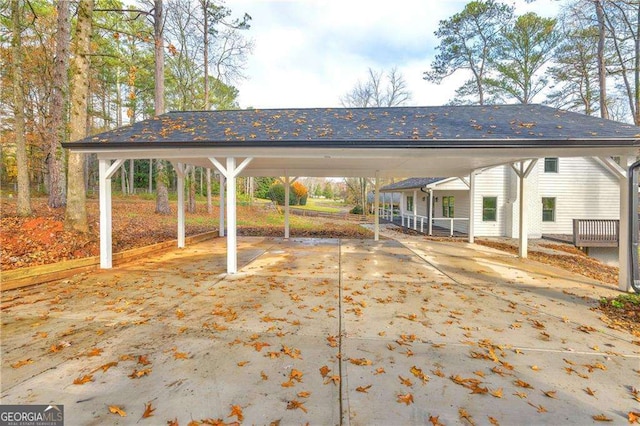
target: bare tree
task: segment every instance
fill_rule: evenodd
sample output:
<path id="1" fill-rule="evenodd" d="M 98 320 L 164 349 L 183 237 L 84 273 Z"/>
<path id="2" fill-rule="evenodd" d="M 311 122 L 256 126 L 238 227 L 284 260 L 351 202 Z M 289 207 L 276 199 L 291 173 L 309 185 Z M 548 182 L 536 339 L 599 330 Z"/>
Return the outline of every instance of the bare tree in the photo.
<path id="1" fill-rule="evenodd" d="M 78 6 L 76 29 L 74 45 L 74 54 L 71 63 L 72 70 L 71 91 L 71 100 L 70 140 L 75 141 L 87 136 L 88 99 L 89 95 L 89 65 L 91 50 L 92 18 L 93 14 L 94 0 L 80 0 Z M 70 152 L 68 163 L 68 175 L 67 206 L 65 214 L 65 228 L 85 232 L 89 232 L 86 207 L 85 168 L 85 157 L 83 153 Z"/>
<path id="2" fill-rule="evenodd" d="M 599 85 L 599 92 L 600 112 L 602 118 L 609 118 L 607 105 L 606 78 L 605 38 L 606 34 L 605 20 L 603 4 L 603 0 L 593 0 L 595 8 L 598 25 L 598 45 L 597 50 Z"/>
<path id="3" fill-rule="evenodd" d="M 11 69 L 13 76 L 13 106 L 15 121 L 16 159 L 18 174 L 17 211 L 18 215 L 23 216 L 31 215 L 31 209 L 28 164 L 26 151 L 25 128 L 24 93 L 23 76 L 21 68 L 22 56 L 22 26 L 21 17 L 22 15 L 21 0 L 12 0 L 11 6 L 12 26 L 12 36 L 11 47 L 13 58 L 11 62 Z"/>
<path id="4" fill-rule="evenodd" d="M 351 91 L 341 98 L 342 105 L 346 107 L 392 107 L 404 105 L 411 97 L 405 80 L 401 73 L 395 67 L 385 74 L 381 71 L 375 71 L 369 67 L 368 72 L 368 76 L 366 82 L 358 81 Z"/>

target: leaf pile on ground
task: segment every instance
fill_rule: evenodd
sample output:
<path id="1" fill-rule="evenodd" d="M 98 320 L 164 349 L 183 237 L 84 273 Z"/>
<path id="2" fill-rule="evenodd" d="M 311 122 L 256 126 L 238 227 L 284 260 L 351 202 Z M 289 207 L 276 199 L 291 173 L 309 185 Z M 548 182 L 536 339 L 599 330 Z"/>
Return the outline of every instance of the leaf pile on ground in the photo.
<path id="1" fill-rule="evenodd" d="M 46 198 L 32 198 L 33 215 L 28 217 L 17 217 L 15 199 L 5 198 L 1 201 L 0 229 L 1 266 L 4 271 L 99 255 L 99 205 L 97 199 L 87 199 L 89 233 L 66 231 L 64 227 L 64 208 L 52 209 L 48 207 Z M 166 216 L 155 214 L 155 200 L 128 196 L 130 197 L 113 197 L 113 248 L 115 252 L 141 247 L 177 238 L 176 202 L 170 202 L 174 214 Z M 324 219 L 291 217 L 291 237 L 322 237 L 367 238 L 372 234 L 354 223 Z M 259 206 L 238 206 L 239 234 L 257 236 L 283 236 L 283 215 Z M 219 211 L 217 205 L 208 214 L 205 202 L 198 202 L 195 214 L 186 213 L 186 236 L 218 230 Z"/>
<path id="2" fill-rule="evenodd" d="M 573 254 L 554 254 L 533 250 L 528 250 L 528 257 L 533 260 L 543 263 L 550 264 L 583 276 L 605 283 L 617 286 L 619 268 L 604 264 L 596 259 L 589 257 L 585 255 L 577 249 L 573 250 L 569 247 L 563 247 L 562 251 Z M 515 254 L 518 254 L 518 247 L 507 243 L 501 242 L 477 239 L 476 243 L 499 250 Z M 543 247 L 552 248 L 556 250 L 560 250 L 555 243 L 546 245 L 540 245 Z"/>
<path id="3" fill-rule="evenodd" d="M 640 294 L 623 294 L 613 298 L 604 298 L 600 300 L 599 309 L 605 314 L 606 318 L 601 318 L 613 328 L 621 328 L 630 332 L 640 338 Z M 640 346 L 640 339 L 634 342 Z"/>

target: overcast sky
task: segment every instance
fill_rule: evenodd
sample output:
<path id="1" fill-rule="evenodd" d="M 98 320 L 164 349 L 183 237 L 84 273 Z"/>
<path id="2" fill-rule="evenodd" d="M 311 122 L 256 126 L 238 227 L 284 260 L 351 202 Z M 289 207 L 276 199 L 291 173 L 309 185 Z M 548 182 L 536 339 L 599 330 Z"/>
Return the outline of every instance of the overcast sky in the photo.
<path id="1" fill-rule="evenodd" d="M 433 59 L 438 41 L 434 34 L 439 22 L 462 10 L 468 0 L 227 0 L 226 4 L 239 16 L 246 11 L 252 16 L 251 28 L 246 34 L 254 40 L 255 48 L 248 61 L 246 71 L 247 79 L 236 84 L 240 91 L 239 101 L 242 108 L 319 107 L 340 107 L 340 98 L 360 80 L 366 80 L 367 69 L 388 70 L 395 66 L 401 71 L 412 94 L 409 105 L 440 105 L 446 103 L 463 80 L 463 76 L 454 75 L 438 86 L 424 81 L 421 76 Z M 558 9 L 558 0 L 540 0 L 528 5 L 524 0 L 506 2 L 515 5 L 517 14 L 533 11 L 544 16 L 556 16 Z"/>

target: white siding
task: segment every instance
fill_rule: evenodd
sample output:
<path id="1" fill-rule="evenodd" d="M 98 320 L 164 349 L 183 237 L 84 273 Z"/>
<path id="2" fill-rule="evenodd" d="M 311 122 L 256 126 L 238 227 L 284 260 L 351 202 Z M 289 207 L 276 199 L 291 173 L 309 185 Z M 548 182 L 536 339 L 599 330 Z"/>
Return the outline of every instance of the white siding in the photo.
<path id="1" fill-rule="evenodd" d="M 474 231 L 476 236 L 505 236 L 506 222 L 507 215 L 511 212 L 507 210 L 508 196 L 508 189 L 506 183 L 510 169 L 505 166 L 500 166 L 485 171 L 477 175 L 475 181 L 476 188 L 475 193 L 474 207 L 475 212 Z M 482 213 L 483 197 L 497 197 L 497 217 L 495 222 L 484 222 L 482 219 Z"/>
<path id="2" fill-rule="evenodd" d="M 442 219 L 434 221 L 435 226 L 443 227 L 449 230 L 450 222 L 443 220 L 442 199 L 446 196 L 454 196 L 454 218 L 469 218 L 469 190 L 453 191 L 446 191 L 434 190 L 434 197 L 437 197 L 437 201 L 434 204 L 434 219 Z M 459 232 L 468 233 L 468 221 L 456 220 L 458 221 L 454 221 L 454 230 Z"/>
<path id="3" fill-rule="evenodd" d="M 590 158 L 559 158 L 558 173 L 544 173 L 544 160 L 540 161 L 537 168 L 539 174 L 540 220 L 542 232 L 546 234 L 572 234 L 572 219 L 619 219 L 619 187 L 617 179 L 594 159 Z M 556 207 L 555 222 L 541 222 L 541 197 L 556 197 Z"/>

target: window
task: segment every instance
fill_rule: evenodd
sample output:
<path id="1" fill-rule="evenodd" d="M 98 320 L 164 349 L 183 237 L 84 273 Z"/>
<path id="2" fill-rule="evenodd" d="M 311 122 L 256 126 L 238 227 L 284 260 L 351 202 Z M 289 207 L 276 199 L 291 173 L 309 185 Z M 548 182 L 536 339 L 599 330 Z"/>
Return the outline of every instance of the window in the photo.
<path id="1" fill-rule="evenodd" d="M 413 196 L 407 196 L 406 199 L 406 210 L 409 212 L 413 212 L 414 201 Z"/>
<path id="2" fill-rule="evenodd" d="M 547 173 L 558 173 L 558 158 L 545 158 L 544 161 L 544 172 Z"/>
<path id="3" fill-rule="evenodd" d="M 454 217 L 454 197 L 452 196 L 443 196 L 442 199 L 443 213 L 443 217 L 447 217 L 452 218 Z"/>
<path id="4" fill-rule="evenodd" d="M 497 219 L 497 197 L 483 197 L 482 218 L 483 221 L 488 221 L 495 222 Z"/>
<path id="5" fill-rule="evenodd" d="M 556 198 L 552 197 L 542 197 L 542 222 L 554 222 L 555 220 Z"/>

